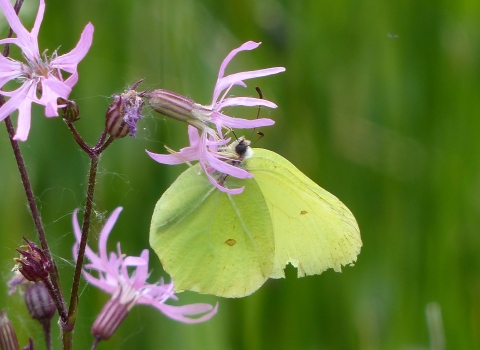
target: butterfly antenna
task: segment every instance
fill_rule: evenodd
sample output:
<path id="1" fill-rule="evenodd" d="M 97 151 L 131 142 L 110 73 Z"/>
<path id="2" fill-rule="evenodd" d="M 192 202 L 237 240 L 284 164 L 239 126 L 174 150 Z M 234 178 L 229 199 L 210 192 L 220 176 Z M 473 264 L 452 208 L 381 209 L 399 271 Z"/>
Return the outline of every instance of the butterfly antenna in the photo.
<path id="1" fill-rule="evenodd" d="M 258 133 L 257 131 L 257 135 L 259 135 L 259 137 L 255 142 L 259 140 L 265 136 L 264 133 L 259 131 Z"/>
<path id="2" fill-rule="evenodd" d="M 258 86 L 254 88 L 256 90 L 258 94 L 260 99 L 263 99 L 263 95 L 261 90 Z M 261 107 L 259 104 L 256 118 L 257 120 L 259 117 Z M 255 132 L 255 128 L 254 128 L 250 137 L 250 141 L 251 140 L 254 132 Z M 263 134 L 262 132 L 262 136 L 263 138 Z M 258 132 L 257 133 L 258 135 Z"/>

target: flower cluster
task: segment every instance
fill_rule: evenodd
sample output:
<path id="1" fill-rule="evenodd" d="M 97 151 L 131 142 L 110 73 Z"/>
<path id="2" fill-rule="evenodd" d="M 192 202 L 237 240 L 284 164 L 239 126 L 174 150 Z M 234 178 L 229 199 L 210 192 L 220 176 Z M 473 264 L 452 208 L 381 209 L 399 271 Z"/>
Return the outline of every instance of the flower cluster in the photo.
<path id="1" fill-rule="evenodd" d="M 9 0 L 0 0 L 0 7 L 16 37 L 0 40 L 0 44 L 16 44 L 22 51 L 26 64 L 0 55 L 0 94 L 9 97 L 8 101 L 0 108 L 0 121 L 4 119 L 18 109 L 18 119 L 15 140 L 25 141 L 29 135 L 31 115 L 31 104 L 35 103 L 45 106 L 45 117 L 53 117 L 58 116 L 58 109 L 65 105 L 58 105 L 58 100 L 63 101 L 67 100 L 72 88 L 78 80 L 77 65 L 84 57 L 91 46 L 94 28 L 91 22 L 87 24 L 76 47 L 68 53 L 58 56 L 55 50 L 51 57 L 41 56 L 38 45 L 38 35 L 45 9 L 45 0 L 40 0 L 39 8 L 33 28 L 30 32 L 23 26 L 12 5 Z M 17 80 L 23 82 L 20 87 L 12 91 L 4 91 L 3 88 L 6 83 L 13 80 Z M 70 74 L 65 80 L 62 74 L 62 70 Z"/>
<path id="2" fill-rule="evenodd" d="M 217 313 L 217 306 L 213 307 L 208 304 L 195 304 L 179 306 L 175 306 L 164 304 L 169 299 L 178 299 L 173 292 L 173 282 L 165 283 L 161 279 L 158 283 L 151 284 L 146 282 L 148 275 L 149 250 L 145 249 L 140 256 L 125 256 L 121 251 L 119 242 L 117 246 L 117 252 L 107 252 L 107 241 L 110 233 L 122 209 L 122 207 L 115 209 L 104 225 L 99 237 L 99 254 L 94 253 L 87 245 L 85 254 L 89 261 L 84 268 L 96 271 L 99 277 L 95 277 L 84 269 L 82 274 L 89 283 L 112 295 L 112 300 L 117 308 L 122 308 L 127 312 L 136 304 L 143 304 L 152 306 L 171 318 L 184 323 L 196 323 L 208 320 Z M 73 215 L 73 224 L 74 232 L 77 242 L 72 250 L 76 260 L 77 251 L 81 238 L 81 231 L 78 223 L 76 210 Z M 202 315 L 197 318 L 188 317 Z M 129 274 L 129 269 L 135 270 Z"/>
<path id="3" fill-rule="evenodd" d="M 222 191 L 231 194 L 237 194 L 242 192 L 244 188 L 228 189 L 212 175 L 214 172 L 239 178 L 248 178 L 254 176 L 245 170 L 234 166 L 236 158 L 232 159 L 232 155 L 218 150 L 226 147 L 230 141 L 224 134 L 224 129 L 237 128 L 254 128 L 273 125 L 274 121 L 267 118 L 251 120 L 229 117 L 222 112 L 223 108 L 233 106 L 263 106 L 271 108 L 277 107 L 274 103 L 260 98 L 244 97 L 226 97 L 234 85 L 246 87 L 244 80 L 276 74 L 286 70 L 282 67 L 277 67 L 237 73 L 225 76 L 226 67 L 239 52 L 257 48 L 261 44 L 249 41 L 231 51 L 222 62 L 214 90 L 211 104 L 206 106 L 201 105 L 186 97 L 164 90 L 156 90 L 146 95 L 150 105 L 154 110 L 165 115 L 189 124 L 188 130 L 190 146 L 169 155 L 158 154 L 147 151 L 148 155 L 158 162 L 165 164 L 178 164 L 198 160 L 202 169 L 204 170 L 212 184 Z"/>

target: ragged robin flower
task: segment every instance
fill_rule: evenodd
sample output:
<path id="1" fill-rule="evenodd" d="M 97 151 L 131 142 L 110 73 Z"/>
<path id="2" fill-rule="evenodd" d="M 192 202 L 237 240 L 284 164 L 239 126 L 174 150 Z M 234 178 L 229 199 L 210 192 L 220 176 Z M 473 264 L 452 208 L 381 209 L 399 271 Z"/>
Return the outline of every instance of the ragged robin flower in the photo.
<path id="1" fill-rule="evenodd" d="M 45 9 L 45 0 L 40 0 L 39 8 L 33 28 L 30 32 L 23 26 L 12 5 L 10 0 L 0 0 L 0 7 L 16 37 L 0 40 L 0 44 L 14 44 L 20 48 L 26 62 L 20 62 L 0 55 L 0 94 L 9 97 L 5 104 L 0 107 L 0 121 L 4 119 L 18 109 L 18 121 L 14 140 L 25 141 L 29 135 L 31 115 L 31 104 L 35 103 L 45 106 L 45 117 L 58 117 L 58 108 L 65 107 L 57 101 L 67 100 L 72 88 L 78 80 L 77 66 L 89 50 L 92 42 L 94 28 L 91 22 L 87 24 L 76 47 L 65 55 L 57 55 L 56 51 L 49 57 L 40 54 L 38 43 L 38 35 Z M 5 91 L 3 88 L 6 83 L 15 79 L 23 84 L 14 91 Z M 65 79 L 61 71 L 66 71 L 70 75 Z"/>
<path id="2" fill-rule="evenodd" d="M 245 170 L 232 165 L 236 159 L 230 157 L 224 152 L 218 152 L 218 148 L 227 146 L 230 139 L 225 139 L 224 131 L 233 128 L 254 128 L 273 125 L 274 121 L 267 118 L 263 118 L 251 120 L 229 117 L 222 112 L 225 107 L 236 106 L 263 106 L 271 108 L 277 107 L 274 103 L 264 99 L 249 97 L 228 97 L 231 88 L 236 85 L 246 87 L 244 80 L 276 74 L 286 70 L 282 67 L 276 67 L 237 73 L 225 76 L 225 70 L 232 59 L 240 52 L 257 48 L 260 44 L 252 41 L 248 41 L 236 49 L 232 50 L 222 62 L 214 90 L 211 104 L 205 106 L 196 103 L 191 99 L 166 90 L 155 90 L 145 95 L 151 107 L 157 112 L 189 124 L 188 130 L 190 146 L 182 149 L 178 152 L 170 150 L 170 155 L 157 154 L 147 151 L 150 157 L 158 162 L 165 164 L 173 164 L 188 163 L 195 160 L 199 161 L 201 167 L 207 175 L 210 182 L 220 190 L 230 194 L 237 194 L 242 192 L 244 188 L 228 189 L 213 175 L 218 173 L 243 179 L 254 176 Z"/>
<path id="3" fill-rule="evenodd" d="M 273 125 L 274 121 L 267 118 L 263 118 L 251 120 L 231 117 L 224 114 L 222 111 L 225 107 L 236 106 L 263 106 L 271 108 L 277 108 L 276 104 L 264 99 L 249 97 L 227 97 L 232 87 L 236 85 L 246 87 L 245 80 L 276 74 L 285 71 L 285 67 L 276 67 L 236 73 L 225 76 L 225 70 L 232 59 L 241 51 L 252 50 L 258 47 L 262 43 L 257 43 L 252 41 L 248 41 L 239 47 L 231 51 L 223 61 L 220 67 L 216 84 L 213 91 L 212 102 L 208 105 L 201 105 L 188 98 L 166 90 L 155 90 L 146 95 L 150 106 L 156 111 L 162 114 L 175 119 L 186 122 L 201 130 L 211 133 L 210 127 L 214 127 L 220 137 L 223 137 L 223 128 L 255 128 Z"/>
<path id="4" fill-rule="evenodd" d="M 214 307 L 208 304 L 195 304 L 176 306 L 165 304 L 169 299 L 176 300 L 177 298 L 173 292 L 173 282 L 166 283 L 162 280 L 152 284 L 146 282 L 149 275 L 148 269 L 149 253 L 147 249 L 143 250 L 140 256 L 127 256 L 121 252 L 120 244 L 117 245 L 117 252 L 107 252 L 107 241 L 110 233 L 122 209 L 122 207 L 115 209 L 104 225 L 99 237 L 99 252 L 95 253 L 87 245 L 85 254 L 89 261 L 85 266 L 83 274 L 87 282 L 112 295 L 110 301 L 106 304 L 93 325 L 92 332 L 98 341 L 108 339 L 120 324 L 134 305 L 141 304 L 153 306 L 167 316 L 175 320 L 186 323 L 196 323 L 206 321 L 216 314 L 218 305 Z M 78 245 L 81 239 L 81 232 L 77 217 L 77 209 L 73 215 L 73 227 L 77 242 L 74 246 L 73 253 L 76 260 Z M 86 270 L 96 271 L 97 278 Z"/>

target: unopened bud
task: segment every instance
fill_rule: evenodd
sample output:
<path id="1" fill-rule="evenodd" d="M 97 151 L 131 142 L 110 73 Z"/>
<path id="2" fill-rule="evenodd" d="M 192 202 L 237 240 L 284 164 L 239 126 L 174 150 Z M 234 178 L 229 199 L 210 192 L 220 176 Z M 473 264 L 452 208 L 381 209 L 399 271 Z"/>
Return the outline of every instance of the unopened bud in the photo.
<path id="1" fill-rule="evenodd" d="M 161 114 L 174 119 L 185 122 L 201 130 L 205 129 L 205 123 L 194 114 L 194 110 L 198 105 L 191 99 L 176 93 L 167 90 L 157 89 L 145 95 L 151 108 L 155 111 Z"/>
<path id="2" fill-rule="evenodd" d="M 3 350 L 19 350 L 19 344 L 13 326 L 9 320 L 5 311 L 1 309 L 0 314 L 0 348 Z"/>
<path id="3" fill-rule="evenodd" d="M 119 287 L 110 300 L 105 305 L 96 319 L 92 327 L 92 333 L 97 341 L 105 340 L 110 338 L 128 314 L 130 310 L 135 304 L 138 297 L 135 290 L 130 286 L 124 285 Z"/>
<path id="4" fill-rule="evenodd" d="M 145 94 L 145 91 L 141 92 L 138 92 L 134 89 L 139 85 L 142 79 L 133 85 L 131 89 L 125 91 L 120 95 L 113 95 L 114 100 L 107 109 L 106 118 L 106 129 L 109 135 L 116 138 L 122 138 L 128 135 L 135 137 L 137 129 L 136 124 L 138 120 L 142 118 L 141 112 L 144 102 L 142 98 Z"/>
<path id="5" fill-rule="evenodd" d="M 55 304 L 47 288 L 43 282 L 37 282 L 27 287 L 25 294 L 25 301 L 30 314 L 33 318 L 41 322 L 45 320 L 50 321 L 55 314 L 56 308 Z"/>
<path id="6" fill-rule="evenodd" d="M 29 338 L 29 343 L 21 350 L 35 350 L 33 340 L 32 338 Z"/>
<path id="7" fill-rule="evenodd" d="M 16 269 L 28 280 L 34 282 L 44 280 L 48 278 L 50 270 L 51 265 L 46 256 L 40 248 L 34 243 L 30 241 L 24 237 L 24 239 L 28 245 L 24 247 L 28 250 L 15 249 L 21 254 L 21 258 L 14 259 L 18 262 Z"/>
<path id="8" fill-rule="evenodd" d="M 70 122 L 74 122 L 80 119 L 79 114 L 79 108 L 77 104 L 73 101 L 67 100 L 63 100 L 62 98 L 62 101 L 66 106 L 61 109 L 62 117 L 66 120 Z"/>

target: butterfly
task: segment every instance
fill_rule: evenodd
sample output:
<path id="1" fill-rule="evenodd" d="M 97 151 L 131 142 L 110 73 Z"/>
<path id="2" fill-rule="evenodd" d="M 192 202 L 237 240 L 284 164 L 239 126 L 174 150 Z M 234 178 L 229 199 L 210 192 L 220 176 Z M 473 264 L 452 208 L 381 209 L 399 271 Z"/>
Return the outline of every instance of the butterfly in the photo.
<path id="1" fill-rule="evenodd" d="M 157 203 L 152 218 L 150 232 L 150 244 L 159 257 L 164 268 L 174 280 L 176 292 L 188 290 L 225 297 L 244 297 L 256 291 L 270 278 L 285 278 L 284 269 L 289 263 L 298 269 L 298 277 L 319 274 L 330 268 L 341 272 L 341 266 L 355 263 L 362 245 L 358 224 L 350 210 L 339 200 L 310 179 L 287 160 L 275 152 L 259 148 L 250 149 L 250 143 L 242 137 L 222 151 L 236 154 L 236 166 L 242 167 L 255 176 L 249 179 L 239 179 L 227 176 L 219 177 L 223 185 L 229 188 L 245 187 L 241 194 L 227 194 L 214 187 L 197 165 L 191 167 L 180 175 L 161 197 Z"/>

